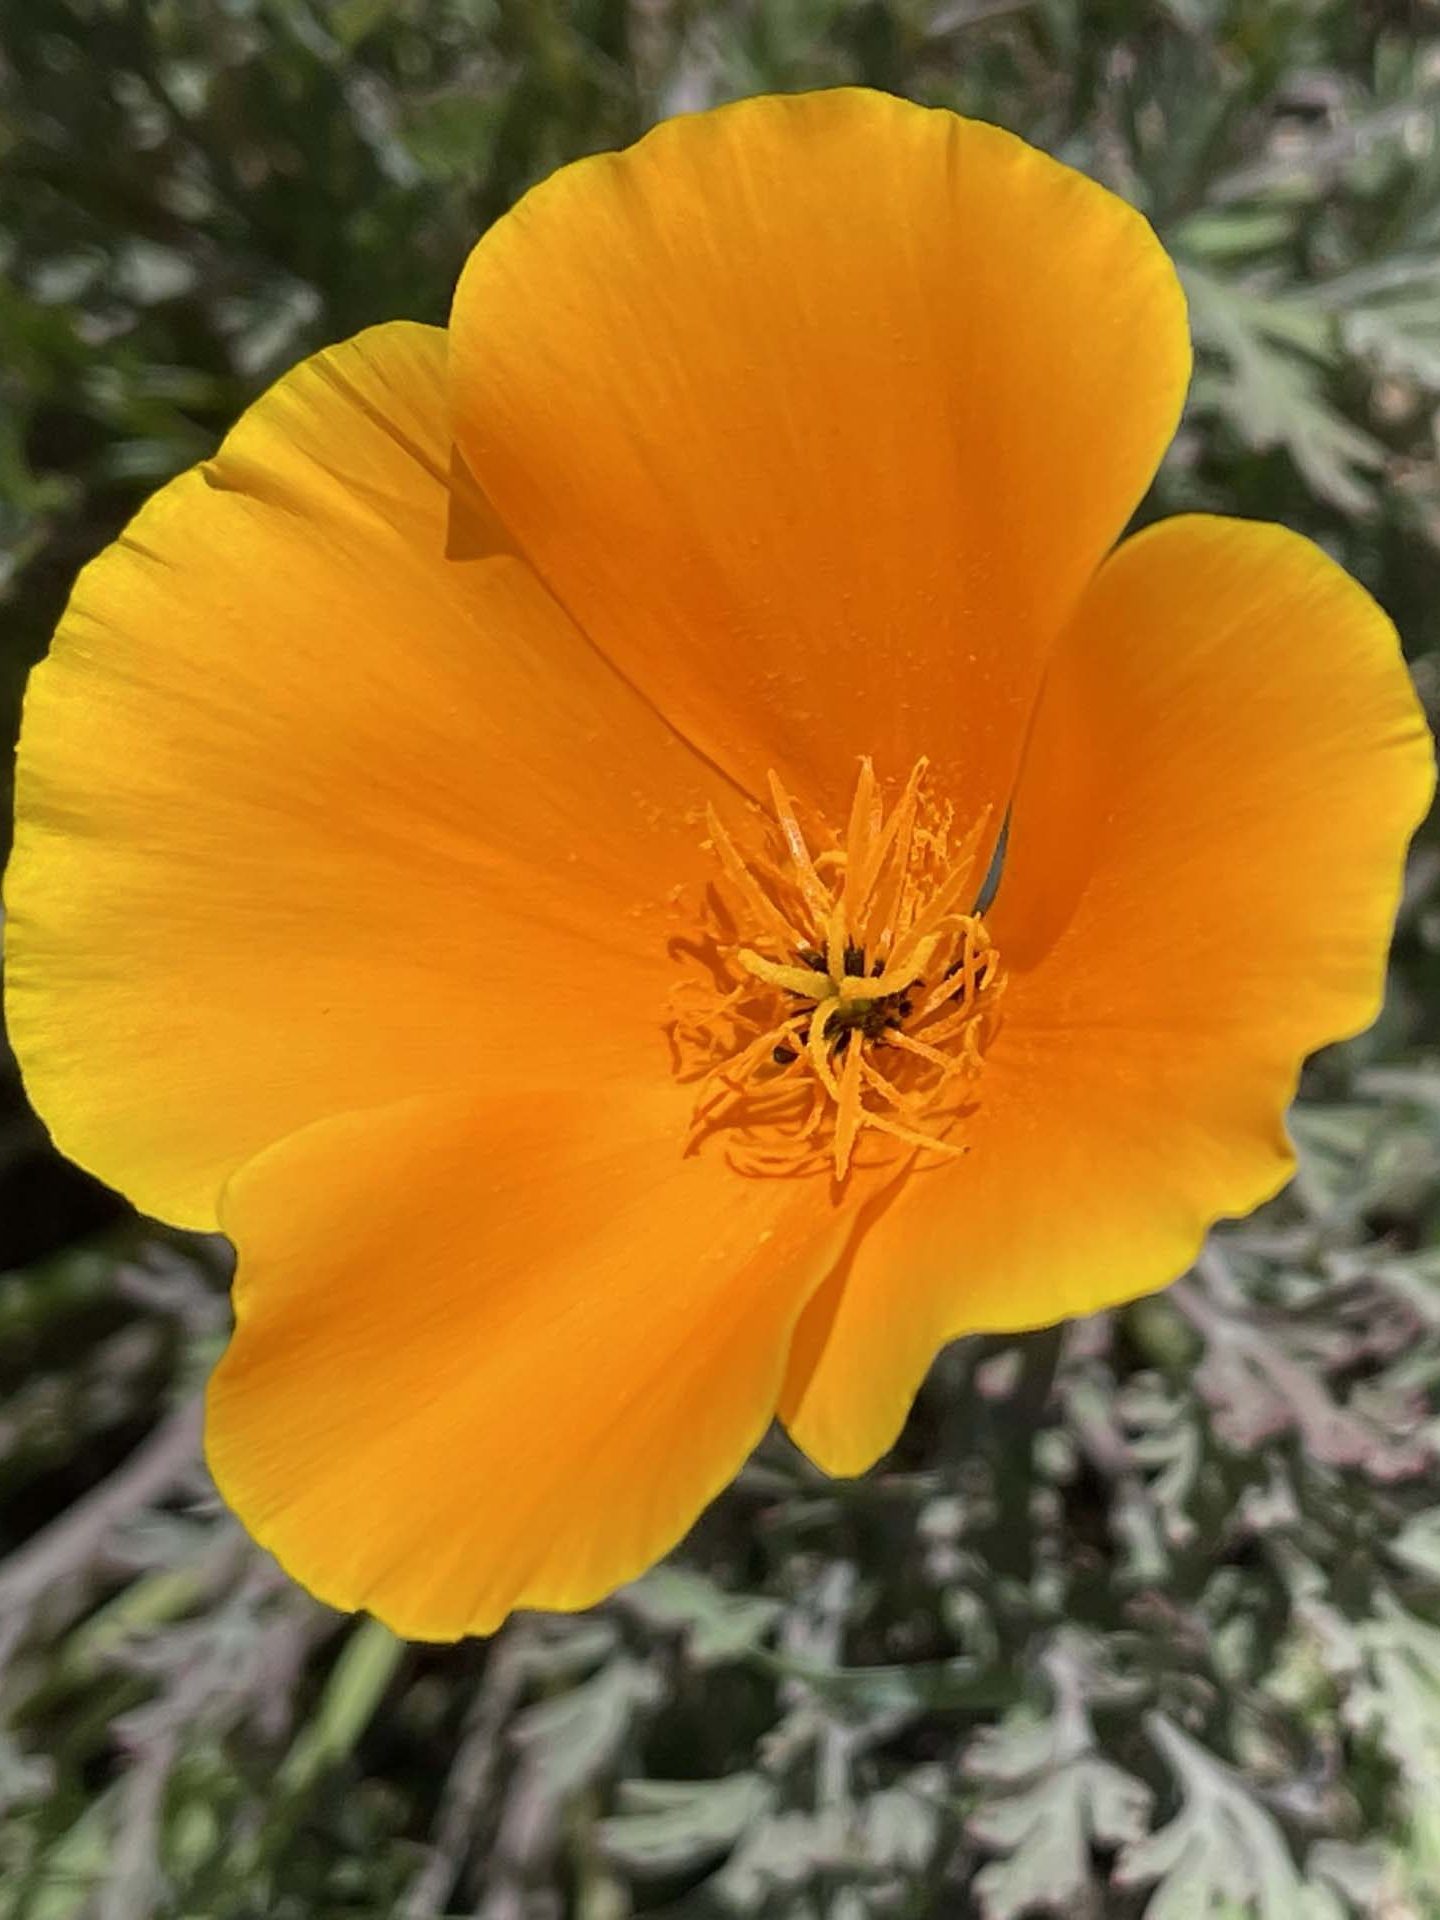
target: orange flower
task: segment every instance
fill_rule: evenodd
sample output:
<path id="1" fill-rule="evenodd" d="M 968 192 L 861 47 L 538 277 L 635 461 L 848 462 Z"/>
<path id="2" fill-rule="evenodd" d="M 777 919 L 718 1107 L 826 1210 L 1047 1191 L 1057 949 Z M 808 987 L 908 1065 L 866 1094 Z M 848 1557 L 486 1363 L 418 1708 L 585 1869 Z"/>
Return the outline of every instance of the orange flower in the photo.
<path id="1" fill-rule="evenodd" d="M 1158 1288 L 1188 1264 L 1208 1224 L 1273 1194 L 1292 1167 L 1282 1118 L 1305 1054 L 1373 1019 L 1406 840 L 1431 794 L 1430 748 L 1389 624 L 1363 591 L 1309 543 L 1273 527 L 1191 516 L 1154 527 L 1110 553 L 1177 423 L 1189 361 L 1176 277 L 1142 219 L 1108 193 L 996 129 L 860 91 L 750 101 L 662 126 L 629 152 L 580 161 L 535 190 L 476 247 L 447 332 L 396 323 L 317 356 L 259 401 L 209 464 L 166 487 L 84 575 L 27 700 L 10 896 L 9 1018 L 31 1092 L 64 1149 L 159 1216 L 235 1240 L 237 1332 L 211 1386 L 207 1448 L 219 1486 L 261 1541 L 320 1596 L 426 1638 L 492 1628 L 512 1606 L 583 1607 L 664 1553 L 735 1470 L 776 1412 L 816 1463 L 849 1475 L 884 1453 L 937 1346 L 969 1330 L 1030 1328 Z M 980 892 L 1005 820 L 1009 845 L 993 908 Z"/>

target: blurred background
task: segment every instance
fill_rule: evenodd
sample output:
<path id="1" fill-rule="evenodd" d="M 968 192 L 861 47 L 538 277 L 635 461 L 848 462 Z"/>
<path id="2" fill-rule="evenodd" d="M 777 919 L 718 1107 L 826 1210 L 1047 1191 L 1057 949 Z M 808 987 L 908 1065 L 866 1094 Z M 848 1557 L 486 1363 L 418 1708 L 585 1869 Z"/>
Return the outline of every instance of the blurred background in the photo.
<path id="1" fill-rule="evenodd" d="M 829 1484 L 773 1439 L 670 1563 L 586 1618 L 519 1618 L 491 1643 L 418 1649 L 313 1604 L 249 1546 L 209 1492 L 196 1452 L 195 1397 L 227 1329 L 225 1248 L 158 1229 L 55 1157 L 7 1065 L 0 1099 L 0 1920 L 484 1915 L 486 1920 L 619 1920 L 634 1913 L 792 1920 L 941 1915 L 960 1920 L 1436 1920 L 1440 1889 L 1440 848 L 1430 828 L 1416 842 L 1386 1014 L 1371 1034 L 1312 1063 L 1294 1119 L 1302 1169 L 1291 1191 L 1251 1222 L 1219 1230 L 1196 1271 L 1164 1296 L 1051 1335 L 961 1343 L 940 1362 L 893 1457 L 861 1483 Z M 1143 207 L 1183 269 L 1200 358 L 1187 421 L 1144 513 L 1200 507 L 1283 520 L 1329 546 L 1395 616 L 1431 712 L 1440 700 L 1440 7 L 1420 0 L 587 0 L 3 0 L 0 43 L 0 711 L 13 733 L 21 691 L 77 572 L 159 482 L 206 454 L 243 405 L 300 356 L 376 320 L 441 320 L 467 247 L 529 184 L 569 157 L 631 140 L 659 117 L 749 92 L 858 81 L 996 120 L 1096 176 Z"/>

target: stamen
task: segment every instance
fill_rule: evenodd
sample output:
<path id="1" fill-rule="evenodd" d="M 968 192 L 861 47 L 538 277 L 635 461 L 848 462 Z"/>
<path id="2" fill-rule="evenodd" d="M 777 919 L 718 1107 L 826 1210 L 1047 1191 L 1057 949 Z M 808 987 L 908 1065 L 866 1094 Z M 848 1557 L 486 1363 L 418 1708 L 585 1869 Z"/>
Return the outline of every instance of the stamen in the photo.
<path id="1" fill-rule="evenodd" d="M 845 924 L 843 902 L 833 907 L 826 923 L 825 951 L 829 975 L 837 983 L 845 978 L 845 954 L 849 944 Z"/>
<path id="2" fill-rule="evenodd" d="M 802 966 L 790 966 L 768 960 L 748 949 L 740 949 L 736 955 L 737 963 L 755 978 L 786 991 L 814 998 L 833 997 L 835 989 L 829 977 Z"/>
<path id="3" fill-rule="evenodd" d="M 750 909 L 771 932 L 777 931 L 782 941 L 795 946 L 803 944 L 802 936 L 795 931 L 760 885 L 739 854 L 714 809 L 707 809 L 707 823 L 710 835 L 727 878 L 738 888 Z"/>
<path id="4" fill-rule="evenodd" d="M 861 1070 L 864 1081 L 887 1105 L 905 1112 L 915 1104 L 914 1097 L 901 1094 L 883 1074 L 878 1071 L 862 1053 L 861 1057 Z"/>
<path id="5" fill-rule="evenodd" d="M 946 1054 L 939 1047 L 900 1031 L 888 1037 L 888 1044 L 924 1059 L 937 1067 L 946 1078 L 957 1070 L 961 1064 L 954 1056 Z"/>
<path id="6" fill-rule="evenodd" d="M 927 904 L 919 919 L 908 928 L 898 947 L 894 962 L 897 967 L 904 965 L 924 938 L 937 929 L 972 885 L 975 855 L 989 810 L 985 810 L 958 850 L 956 866 L 940 890 Z"/>
<path id="7" fill-rule="evenodd" d="M 839 1010 L 838 1003 L 832 1000 L 819 1009 L 811 1023 L 808 1049 L 813 1070 L 827 1093 L 838 1102 L 839 1088 L 829 1061 L 829 1050 L 826 1043 L 827 1031 L 833 1017 Z"/>
<path id="8" fill-rule="evenodd" d="M 883 814 L 876 787 L 872 763 L 868 756 L 862 758 L 847 831 L 845 877 L 840 904 L 840 915 L 848 931 L 859 937 L 862 931 L 861 918 L 872 877 L 870 870 L 874 847 L 880 836 Z"/>
<path id="9" fill-rule="evenodd" d="M 861 1122 L 861 1096 L 863 1053 L 860 1045 L 852 1045 L 848 1051 L 841 1076 L 836 1111 L 834 1146 L 834 1161 L 837 1178 L 843 1180 L 847 1174 Z"/>
<path id="10" fill-rule="evenodd" d="M 890 967 L 877 978 L 867 983 L 873 995 L 886 996 L 901 992 L 918 979 L 923 979 L 940 942 L 938 935 L 918 942 L 909 957 Z"/>
<path id="11" fill-rule="evenodd" d="M 775 818 L 744 853 L 713 812 L 708 831 L 722 873 L 718 894 L 707 895 L 699 936 L 676 943 L 699 969 L 677 989 L 670 1031 L 677 1074 L 698 1083 L 687 1152 L 719 1137 L 732 1164 L 749 1175 L 809 1176 L 828 1169 L 842 1182 L 856 1165 L 882 1164 L 898 1152 L 954 1157 L 967 1149 L 951 1135 L 975 1105 L 977 1077 L 999 1024 L 995 1012 L 1006 979 L 987 929 L 974 906 L 975 867 L 987 816 L 952 839 L 953 810 L 926 790 L 927 763 L 918 761 L 888 814 L 873 763 L 862 757 L 842 843 L 819 822 L 808 840 L 794 802 L 775 773 L 768 777 Z"/>
<path id="12" fill-rule="evenodd" d="M 777 818 L 782 830 L 806 902 L 819 921 L 824 919 L 831 907 L 832 897 L 816 872 L 792 804 L 777 775 L 771 770 L 768 780 Z"/>
<path id="13" fill-rule="evenodd" d="M 879 836 L 873 859 L 873 872 L 868 876 L 867 895 L 872 896 L 869 912 L 863 915 L 856 935 L 869 942 L 876 921 L 875 943 L 882 953 L 894 945 L 895 914 L 908 872 L 911 842 L 920 787 L 928 764 L 922 757 L 913 768 L 900 799 Z M 891 867 L 894 878 L 891 887 L 877 895 L 875 889 L 893 844 L 895 851 Z"/>

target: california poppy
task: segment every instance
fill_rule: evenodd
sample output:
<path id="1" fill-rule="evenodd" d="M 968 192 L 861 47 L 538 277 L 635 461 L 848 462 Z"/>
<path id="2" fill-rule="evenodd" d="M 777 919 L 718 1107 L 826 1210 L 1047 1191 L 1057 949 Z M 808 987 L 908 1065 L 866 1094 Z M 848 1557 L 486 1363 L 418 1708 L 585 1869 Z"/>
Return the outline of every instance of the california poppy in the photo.
<path id="1" fill-rule="evenodd" d="M 1186 516 L 1117 542 L 1176 425 L 1189 371 L 1177 278 L 1142 218 L 1104 190 L 997 129 L 859 90 L 751 100 L 661 126 L 628 152 L 581 160 L 531 192 L 473 251 L 447 329 L 384 325 L 300 365 L 245 414 L 214 459 L 163 489 L 83 576 L 26 701 L 9 906 L 9 1020 L 30 1091 L 61 1147 L 154 1214 L 236 1242 L 236 1333 L 210 1387 L 207 1453 L 220 1488 L 258 1537 L 316 1594 L 426 1638 L 492 1628 L 512 1606 L 582 1607 L 668 1550 L 776 1416 L 822 1468 L 852 1475 L 888 1449 L 935 1349 L 960 1333 L 1047 1324 L 1158 1288 L 1187 1266 L 1209 1224 L 1273 1194 L 1292 1167 L 1283 1118 L 1304 1055 L 1375 1016 L 1405 844 L 1431 793 L 1430 745 L 1390 626 L 1368 596 L 1314 546 L 1276 527 Z"/>

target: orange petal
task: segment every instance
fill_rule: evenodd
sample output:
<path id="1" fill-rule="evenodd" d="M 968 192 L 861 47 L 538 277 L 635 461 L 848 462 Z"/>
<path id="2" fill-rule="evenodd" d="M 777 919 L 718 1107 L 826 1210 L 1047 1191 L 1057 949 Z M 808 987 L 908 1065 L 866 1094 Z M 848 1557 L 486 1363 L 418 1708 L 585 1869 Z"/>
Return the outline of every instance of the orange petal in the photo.
<path id="1" fill-rule="evenodd" d="M 1311 544 L 1277 527 L 1185 517 L 1128 541 L 1101 571 L 1056 659 L 1026 756 L 992 931 L 1011 975 L 1003 1027 L 985 1062 L 966 1160 L 915 1179 L 859 1246 L 849 1273 L 818 1296 L 795 1343 L 784 1414 L 799 1444 L 833 1471 L 858 1471 L 890 1446 L 935 1348 L 963 1332 L 1034 1327 L 1160 1288 L 1186 1268 L 1216 1217 L 1243 1214 L 1283 1185 L 1293 1163 L 1282 1120 L 1306 1054 L 1366 1026 L 1377 1013 L 1405 846 L 1433 792 L 1432 747 L 1388 620 L 1362 590 Z"/>
<path id="2" fill-rule="evenodd" d="M 237 1332 L 211 1384 L 206 1451 L 220 1490 L 263 1544 L 316 1595 L 342 1608 L 367 1607 L 399 1633 L 433 1640 L 492 1630 L 514 1606 L 581 1609 L 653 1563 L 733 1475 L 771 1419 L 795 1316 L 832 1257 L 843 1223 L 814 1184 L 737 1177 L 719 1156 L 681 1157 L 688 1100 L 680 1088 L 595 1105 L 589 1096 L 537 1095 L 477 1108 L 420 1100 L 324 1121 L 265 1152 L 233 1179 L 221 1210 L 238 1249 Z"/>
<path id="3" fill-rule="evenodd" d="M 845 91 L 755 99 L 663 124 L 630 151 L 580 160 L 532 191 L 473 251 L 451 317 L 458 438 L 478 481 L 533 563 L 588 634 L 708 755 L 760 795 L 768 767 L 838 821 L 848 809 L 860 753 L 897 779 L 925 752 L 964 812 L 1004 808 L 1044 654 L 1146 485 L 1177 420 L 1190 362 L 1183 303 L 1173 271 L 1142 217 L 1109 193 L 1001 130 L 873 92 Z"/>
<path id="4" fill-rule="evenodd" d="M 322 1115 L 442 1086 L 553 1083 L 664 1066 L 665 894 L 692 875 L 710 878 L 703 810 L 734 798 L 579 635 L 520 561 L 472 538 L 472 561 L 446 561 L 450 449 L 442 332 L 400 324 L 371 332 L 296 369 L 245 416 L 214 461 L 167 486 L 85 574 L 27 697 L 20 754 L 17 846 L 7 881 L 8 1016 L 28 1088 L 63 1149 L 149 1210 L 193 1226 L 214 1226 L 216 1195 L 229 1170 L 273 1140 Z"/>

